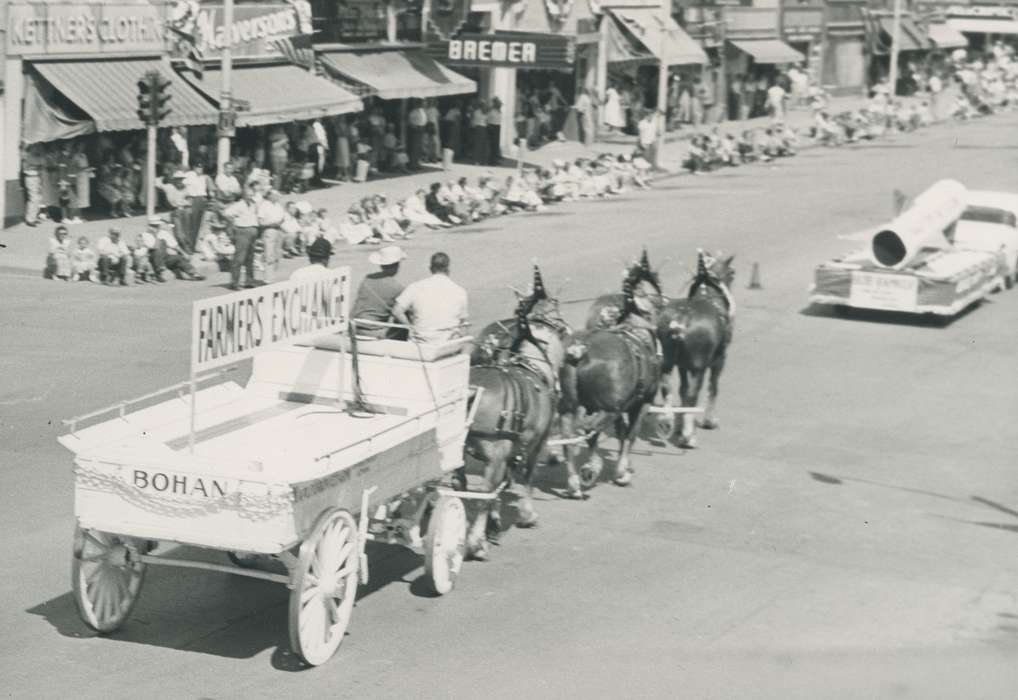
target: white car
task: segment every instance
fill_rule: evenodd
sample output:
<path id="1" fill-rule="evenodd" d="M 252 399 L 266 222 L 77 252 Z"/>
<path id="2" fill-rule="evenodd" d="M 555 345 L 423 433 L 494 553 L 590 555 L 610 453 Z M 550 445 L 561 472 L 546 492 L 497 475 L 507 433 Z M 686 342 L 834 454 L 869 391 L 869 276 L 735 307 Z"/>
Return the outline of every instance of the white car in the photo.
<path id="1" fill-rule="evenodd" d="M 1018 280 L 1018 194 L 1004 192 L 968 190 L 967 197 L 968 206 L 954 227 L 953 242 L 957 248 L 1002 253 L 1005 263 L 1005 284 L 1010 289 Z"/>

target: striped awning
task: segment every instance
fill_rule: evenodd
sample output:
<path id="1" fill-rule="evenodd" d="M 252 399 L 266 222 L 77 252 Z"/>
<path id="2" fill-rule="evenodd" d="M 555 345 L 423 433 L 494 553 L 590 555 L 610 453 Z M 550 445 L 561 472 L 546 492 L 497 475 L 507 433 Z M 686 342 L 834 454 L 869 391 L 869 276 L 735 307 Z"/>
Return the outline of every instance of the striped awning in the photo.
<path id="1" fill-rule="evenodd" d="M 928 25 L 927 31 L 930 38 L 938 48 L 946 49 L 951 48 L 964 48 L 968 46 L 968 41 L 964 35 L 946 23 L 932 23 Z"/>
<path id="2" fill-rule="evenodd" d="M 1018 20 L 1003 18 L 953 17 L 946 20 L 949 25 L 960 32 L 974 34 L 1006 34 L 1011 35 L 1018 34 Z"/>
<path id="3" fill-rule="evenodd" d="M 351 81 L 370 87 L 371 93 L 383 99 L 425 98 L 472 93 L 476 92 L 476 83 L 421 53 L 392 50 L 388 51 L 344 52 L 327 53 L 321 56 L 321 62 L 327 71 L 344 81 Z"/>
<path id="4" fill-rule="evenodd" d="M 235 66 L 231 72 L 231 92 L 233 98 L 250 104 L 250 109 L 237 112 L 236 126 L 249 127 L 312 119 L 361 111 L 364 106 L 360 98 L 328 79 L 316 76 L 307 70 L 290 64 Z M 201 79 L 186 73 L 188 80 L 218 106 L 222 78 L 219 70 L 205 70 Z"/>
<path id="5" fill-rule="evenodd" d="M 158 59 L 98 59 L 67 61 L 39 61 L 31 63 L 44 80 L 94 120 L 96 131 L 116 131 L 142 129 L 144 125 L 138 116 L 138 83 L 148 71 L 157 70 L 170 84 L 168 89 L 170 114 L 160 125 L 167 126 L 206 125 L 218 123 L 217 109 L 178 75 L 165 63 Z"/>
<path id="6" fill-rule="evenodd" d="M 638 42 L 639 47 L 617 54 L 617 58 L 631 57 L 623 60 L 631 60 L 639 55 L 648 53 L 668 66 L 703 64 L 708 62 L 707 57 L 702 47 L 695 41 L 669 16 L 666 22 L 657 8 L 628 8 L 612 7 L 609 12 L 622 28 Z"/>
<path id="7" fill-rule="evenodd" d="M 744 53 L 752 57 L 755 63 L 762 64 L 776 64 L 797 63 L 805 60 L 805 56 L 781 40 L 775 39 L 748 39 L 746 40 L 730 40 L 731 44 Z"/>

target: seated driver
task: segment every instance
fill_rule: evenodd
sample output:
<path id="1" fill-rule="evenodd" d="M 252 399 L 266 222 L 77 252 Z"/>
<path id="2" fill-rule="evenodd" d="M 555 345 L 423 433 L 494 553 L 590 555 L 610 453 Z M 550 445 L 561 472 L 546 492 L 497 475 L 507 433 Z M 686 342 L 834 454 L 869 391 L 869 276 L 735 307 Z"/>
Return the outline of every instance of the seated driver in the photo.
<path id="1" fill-rule="evenodd" d="M 443 252 L 438 252 L 431 256 L 430 265 L 431 276 L 412 283 L 397 297 L 392 313 L 399 322 L 410 325 L 412 330 L 412 339 L 418 342 L 440 344 L 461 336 L 468 321 L 467 291 L 449 278 L 450 258 Z"/>

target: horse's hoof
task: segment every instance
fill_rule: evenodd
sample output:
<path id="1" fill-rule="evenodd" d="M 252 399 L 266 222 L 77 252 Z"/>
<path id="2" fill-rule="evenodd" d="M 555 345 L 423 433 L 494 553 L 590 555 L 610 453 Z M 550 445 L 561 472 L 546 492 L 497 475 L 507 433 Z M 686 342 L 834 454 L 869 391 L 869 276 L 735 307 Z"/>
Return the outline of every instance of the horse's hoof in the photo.
<path id="1" fill-rule="evenodd" d="M 656 421 L 655 428 L 655 434 L 659 439 L 666 440 L 671 437 L 675 429 L 675 419 L 671 416 L 659 416 Z"/>
<path id="2" fill-rule="evenodd" d="M 678 447 L 685 449 L 695 449 L 697 446 L 697 440 L 695 436 L 691 436 L 689 437 L 681 437 L 678 442 Z"/>
<path id="3" fill-rule="evenodd" d="M 468 549 L 468 558 L 475 561 L 487 561 L 489 556 L 488 545 L 487 541 L 481 541 Z"/>
<path id="4" fill-rule="evenodd" d="M 632 482 L 633 472 L 627 470 L 623 472 L 616 475 L 613 481 L 616 485 L 621 486 L 628 486 Z"/>
<path id="5" fill-rule="evenodd" d="M 570 475 L 568 478 L 568 484 L 567 497 L 575 499 L 582 499 L 583 495 L 581 484 L 580 477 L 576 475 Z"/>
<path id="6" fill-rule="evenodd" d="M 536 527 L 538 523 L 538 516 L 536 512 L 530 511 L 521 511 L 518 519 L 516 523 L 517 527 L 526 529 Z"/>
<path id="7" fill-rule="evenodd" d="M 703 429 L 708 430 L 713 430 L 719 428 L 719 424 L 717 420 L 712 418 L 705 418 L 697 421 L 697 426 Z"/>

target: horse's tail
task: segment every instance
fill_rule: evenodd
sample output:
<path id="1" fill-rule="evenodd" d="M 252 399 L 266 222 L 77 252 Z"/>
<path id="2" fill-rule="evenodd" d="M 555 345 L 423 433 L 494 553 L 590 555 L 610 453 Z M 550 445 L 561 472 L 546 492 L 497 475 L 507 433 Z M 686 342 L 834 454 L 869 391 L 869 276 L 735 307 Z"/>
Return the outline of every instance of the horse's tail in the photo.
<path id="1" fill-rule="evenodd" d="M 688 326 L 685 319 L 673 319 L 668 323 L 667 331 L 669 336 L 676 340 L 684 340 L 688 330 Z"/>

